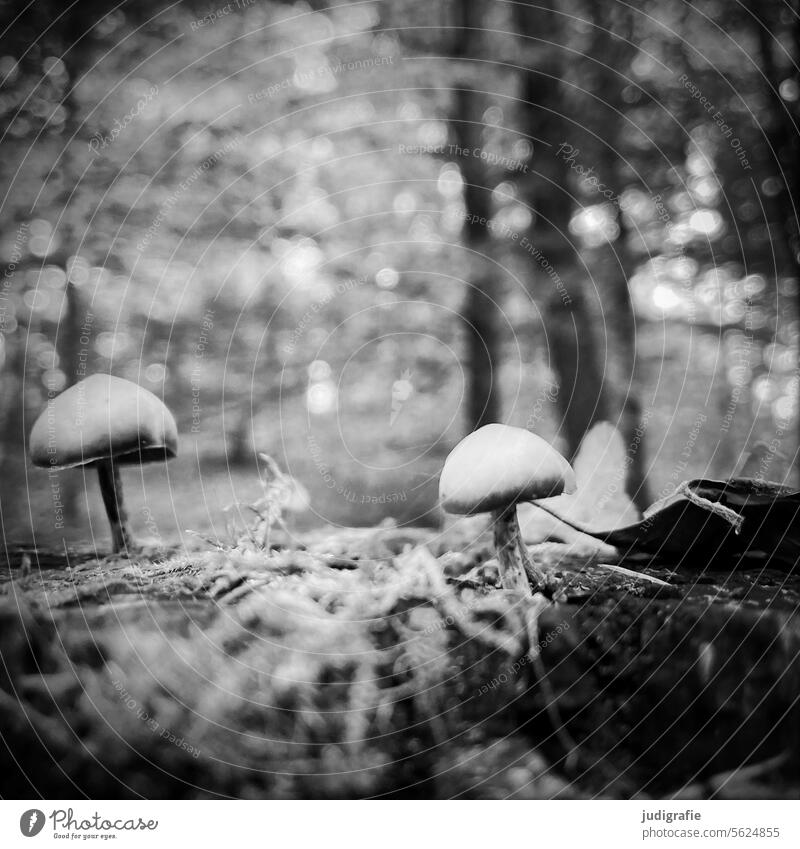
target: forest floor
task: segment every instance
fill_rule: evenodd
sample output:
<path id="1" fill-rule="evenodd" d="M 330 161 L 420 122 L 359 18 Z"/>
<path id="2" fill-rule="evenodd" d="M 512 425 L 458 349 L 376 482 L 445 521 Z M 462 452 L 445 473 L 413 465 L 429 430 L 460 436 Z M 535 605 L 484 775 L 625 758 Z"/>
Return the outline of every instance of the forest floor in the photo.
<path id="1" fill-rule="evenodd" d="M 549 542 L 535 548 L 560 588 L 552 605 L 501 589 L 488 535 L 467 543 L 428 530 L 404 529 L 388 523 L 372 529 L 318 531 L 284 546 L 278 537 L 265 549 L 248 537 L 227 545 L 198 543 L 198 551 L 154 551 L 128 559 L 75 550 L 56 553 L 16 548 L 0 580 L 0 795 L 4 797 L 238 797 L 261 798 L 423 797 L 518 798 L 785 798 L 800 797 L 800 662 L 800 624 L 794 613 L 800 600 L 800 579 L 766 569 L 696 576 L 650 567 L 638 576 L 607 568 L 576 548 Z"/>

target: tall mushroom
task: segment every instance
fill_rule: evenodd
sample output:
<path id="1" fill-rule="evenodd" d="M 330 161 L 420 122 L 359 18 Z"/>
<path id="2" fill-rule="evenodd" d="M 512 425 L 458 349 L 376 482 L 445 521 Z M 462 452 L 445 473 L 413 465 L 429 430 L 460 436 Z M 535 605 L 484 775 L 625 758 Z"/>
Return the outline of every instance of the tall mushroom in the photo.
<path id="1" fill-rule="evenodd" d="M 111 527 L 113 552 L 118 553 L 134 547 L 124 503 L 119 467 L 124 464 L 139 464 L 167 460 L 177 455 L 177 428 L 172 414 L 155 395 L 130 381 L 105 374 L 95 374 L 77 383 L 50 400 L 34 425 L 30 436 L 29 451 L 32 462 L 38 466 L 56 470 L 91 465 L 97 469 L 103 501 Z"/>
<path id="2" fill-rule="evenodd" d="M 441 474 L 439 493 L 443 509 L 450 513 L 464 515 L 491 512 L 495 543 L 503 584 L 507 589 L 545 591 L 546 578 L 541 568 L 530 556 L 522 540 L 516 512 L 517 504 L 575 491 L 575 475 L 568 461 L 542 438 L 526 430 L 499 424 L 489 424 L 468 435 L 449 454 Z"/>

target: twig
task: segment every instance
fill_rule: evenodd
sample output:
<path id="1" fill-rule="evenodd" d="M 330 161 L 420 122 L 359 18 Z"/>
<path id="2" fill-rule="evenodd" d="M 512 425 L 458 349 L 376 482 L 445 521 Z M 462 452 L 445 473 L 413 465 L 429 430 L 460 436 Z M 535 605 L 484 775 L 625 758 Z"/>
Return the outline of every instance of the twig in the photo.
<path id="1" fill-rule="evenodd" d="M 647 574 L 616 565 L 601 563 L 597 563 L 596 567 L 607 569 L 637 579 L 653 583 L 660 586 L 670 587 L 672 585 L 663 580 Z"/>

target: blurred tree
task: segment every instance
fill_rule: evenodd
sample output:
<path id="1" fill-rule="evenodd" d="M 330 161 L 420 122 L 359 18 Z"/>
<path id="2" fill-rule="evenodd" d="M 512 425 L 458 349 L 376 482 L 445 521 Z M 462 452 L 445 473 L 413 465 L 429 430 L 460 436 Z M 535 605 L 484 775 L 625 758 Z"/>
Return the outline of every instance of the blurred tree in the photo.
<path id="1" fill-rule="evenodd" d="M 591 34 L 585 49 L 585 61 L 580 71 L 580 96 L 574 99 L 577 111 L 572 122 L 573 132 L 581 139 L 579 146 L 583 156 L 589 157 L 602 194 L 590 186 L 588 203 L 604 203 L 609 211 L 609 238 L 585 252 L 585 260 L 603 307 L 604 359 L 603 389 L 607 397 L 610 416 L 620 430 L 628 450 L 627 492 L 641 511 L 652 503 L 646 476 L 646 430 L 643 426 L 640 379 L 637 366 L 636 323 L 628 283 L 637 263 L 630 248 L 629 227 L 621 208 L 622 194 L 628 177 L 630 152 L 625 140 L 629 133 L 627 106 L 622 95 L 626 82 L 625 72 L 637 52 L 633 42 L 633 11 L 621 4 L 607 5 L 588 2 L 584 7 L 587 20 L 592 22 Z"/>
<path id="2" fill-rule="evenodd" d="M 490 244 L 488 224 L 492 217 L 491 195 L 493 187 L 488 184 L 489 175 L 483 159 L 475 155 L 483 150 L 485 98 L 475 87 L 476 78 L 481 79 L 481 61 L 485 53 L 485 40 L 483 28 L 485 7 L 483 0 L 457 0 L 455 11 L 456 24 L 452 30 L 453 44 L 452 56 L 462 70 L 456 81 L 452 120 L 452 141 L 464 183 L 465 219 L 462 232 L 464 243 L 472 255 L 462 315 L 466 331 L 467 391 L 466 401 L 468 430 L 474 430 L 488 423 L 501 421 L 501 402 L 499 390 L 499 321 L 502 308 L 500 282 L 496 268 L 487 261 Z"/>
<path id="3" fill-rule="evenodd" d="M 579 256 L 579 248 L 569 235 L 575 200 L 569 182 L 569 167 L 564 149 L 580 122 L 568 113 L 568 94 L 564 87 L 565 67 L 565 21 L 553 3 L 523 2 L 515 6 L 516 20 L 523 47 L 521 101 L 523 127 L 534 148 L 533 168 L 519 180 L 525 201 L 533 213 L 525 244 L 530 246 L 537 288 L 545 290 L 547 343 L 552 356 L 552 366 L 559 378 L 558 406 L 569 453 L 574 457 L 583 436 L 595 421 L 607 419 L 611 412 L 603 386 L 603 360 L 599 355 L 596 332 L 601 324 Z"/>
<path id="4" fill-rule="evenodd" d="M 760 81 L 766 106 L 763 125 L 766 144 L 761 149 L 767 153 L 761 166 L 765 181 L 775 188 L 765 193 L 770 223 L 768 227 L 777 250 L 776 273 L 795 281 L 793 318 L 800 320 L 800 210 L 800 63 L 800 2 L 784 3 L 758 3 L 751 0 L 747 7 L 750 27 L 754 30 L 758 44 L 758 57 L 761 72 Z M 800 450 L 796 450 L 794 461 L 800 471 Z M 800 446 L 800 430 L 798 430 L 798 446 Z M 800 416 L 796 417 L 800 429 Z"/>

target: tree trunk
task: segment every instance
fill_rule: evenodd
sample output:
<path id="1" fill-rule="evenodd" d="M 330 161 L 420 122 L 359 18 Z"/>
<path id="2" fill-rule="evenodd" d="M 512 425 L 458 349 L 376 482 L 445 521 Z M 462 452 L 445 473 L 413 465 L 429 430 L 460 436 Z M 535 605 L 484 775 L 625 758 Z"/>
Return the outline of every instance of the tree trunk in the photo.
<path id="1" fill-rule="evenodd" d="M 800 206 L 800 135 L 798 131 L 800 120 L 797 109 L 780 96 L 780 86 L 784 73 L 777 66 L 775 47 L 778 40 L 779 25 L 773 18 L 777 7 L 753 2 L 749 5 L 758 46 L 758 54 L 763 74 L 764 93 L 771 107 L 771 115 L 765 131 L 768 147 L 762 167 L 765 174 L 778 180 L 782 190 L 776 194 L 762 195 L 770 220 L 770 231 L 776 235 L 771 241 L 776 250 L 776 274 L 800 279 Z M 796 81 L 800 81 L 798 66 L 800 62 L 800 20 L 796 16 L 793 29 L 793 37 L 789 43 L 793 49 L 791 76 Z M 800 416 L 797 426 L 798 447 L 795 452 L 794 465 L 800 474 Z M 800 304 L 797 294 L 794 299 L 794 319 L 800 318 Z M 795 4 L 795 17 L 800 11 L 800 4 Z"/>
<path id="2" fill-rule="evenodd" d="M 561 86 L 562 60 L 558 45 L 562 39 L 559 17 L 547 3 L 519 3 L 515 8 L 518 31 L 523 40 L 523 64 L 521 92 L 522 126 L 534 147 L 533 166 L 519 182 L 521 195 L 533 213 L 532 226 L 521 244 L 530 246 L 531 275 L 544 301 L 547 315 L 547 343 L 552 355 L 551 364 L 559 378 L 558 406 L 561 417 L 560 427 L 566 440 L 569 454 L 574 456 L 586 431 L 594 422 L 608 417 L 608 406 L 602 383 L 602 361 L 598 354 L 596 327 L 599 323 L 599 310 L 591 301 L 577 246 L 569 238 L 569 224 L 574 204 L 568 186 L 568 165 L 558 148 L 568 140 L 570 130 L 564 119 L 564 93 Z"/>
<path id="3" fill-rule="evenodd" d="M 457 9 L 458 23 L 453 54 L 455 59 L 466 60 L 464 72 L 456 92 L 451 128 L 456 157 L 464 182 L 465 222 L 462 235 L 465 246 L 474 253 L 468 263 L 477 270 L 466 281 L 466 290 L 462 316 L 466 331 L 467 426 L 471 431 L 487 423 L 499 421 L 501 416 L 501 403 L 498 379 L 499 353 L 499 282 L 483 257 L 488 249 L 488 231 L 485 223 L 491 216 L 491 189 L 487 184 L 486 168 L 482 160 L 468 154 L 462 155 L 458 151 L 473 151 L 482 147 L 482 117 L 484 105 L 482 95 L 474 89 L 469 61 L 479 59 L 482 52 L 482 27 L 484 4 L 476 0 L 459 0 Z"/>
<path id="4" fill-rule="evenodd" d="M 620 197 L 624 186 L 620 174 L 621 158 L 624 154 L 625 142 L 621 124 L 624 105 L 620 93 L 623 83 L 614 69 L 627 67 L 634 49 L 625 41 L 611 38 L 613 23 L 603 17 L 602 7 L 594 6 L 593 10 L 597 36 L 592 56 L 599 61 L 592 64 L 592 77 L 595 83 L 595 93 L 604 108 L 595 112 L 600 120 L 594 128 L 597 148 L 596 171 L 607 192 L 591 202 L 605 202 L 610 194 L 619 233 L 614 241 L 595 250 L 589 257 L 590 266 L 598 272 L 593 275 L 602 299 L 607 339 L 607 357 L 608 367 L 604 380 L 612 418 L 628 447 L 630 461 L 626 483 L 626 492 L 641 511 L 651 503 L 646 477 L 647 466 L 645 449 L 647 434 L 643 422 L 639 383 L 637 374 L 636 323 L 628 282 L 635 264 L 628 245 L 628 233 L 620 207 Z"/>
<path id="5" fill-rule="evenodd" d="M 69 279 L 68 255 L 78 251 L 83 238 L 76 233 L 75 223 L 67 208 L 62 216 L 60 231 L 64 251 L 59 253 L 59 264 L 63 265 L 66 275 L 64 299 L 65 309 L 56 331 L 55 347 L 59 358 L 59 366 L 66 378 L 65 389 L 74 384 L 86 375 L 78 374 L 81 352 L 84 346 L 81 342 L 82 328 L 86 320 L 87 313 L 82 307 L 82 300 L 78 289 Z M 66 112 L 63 136 L 68 139 L 74 138 L 73 145 L 80 138 L 82 125 L 79 104 L 75 87 L 85 69 L 91 35 L 87 36 L 85 22 L 78 14 L 72 14 L 68 18 L 64 31 L 64 47 L 62 60 L 66 68 L 69 81 L 68 93 L 62 104 Z M 61 496 L 64 507 L 64 515 L 69 525 L 74 526 L 81 520 L 84 500 L 80 496 L 82 489 L 76 473 L 60 473 Z M 70 149 L 65 149 L 62 154 L 61 165 L 68 173 L 79 173 L 71 161 L 73 157 Z M 66 191 L 63 196 L 68 207 L 71 201 L 71 195 Z M 88 4 L 87 13 L 95 9 L 94 4 Z"/>
<path id="6" fill-rule="evenodd" d="M 232 466 L 243 467 L 255 461 L 255 447 L 254 443 L 252 421 L 256 411 L 254 411 L 250 398 L 239 404 L 234 413 L 235 419 L 234 424 L 227 434 L 227 463 Z"/>
<path id="7" fill-rule="evenodd" d="M 611 419 L 620 432 L 629 451 L 630 464 L 626 481 L 626 492 L 642 512 L 651 502 L 646 476 L 647 465 L 645 450 L 647 435 L 640 398 L 639 382 L 637 378 L 636 325 L 628 284 L 632 266 L 626 245 L 627 237 L 620 212 L 617 207 L 620 237 L 612 244 L 598 250 L 604 255 L 597 264 L 600 274 L 595 278 L 603 300 L 605 321 L 607 332 L 607 354 L 608 368 L 603 380 L 611 411 Z M 610 180 L 609 185 L 615 185 L 616 181 Z"/>
<path id="8" fill-rule="evenodd" d="M 80 295 L 76 286 L 67 280 L 65 292 L 66 308 L 57 330 L 57 348 L 60 369 L 66 376 L 65 388 L 71 386 L 84 376 L 78 374 L 82 348 L 80 340 L 86 315 L 82 308 Z M 69 525 L 74 526 L 81 518 L 81 508 L 80 489 L 77 477 L 73 472 L 60 475 L 61 496 L 64 507 L 64 515 Z"/>

